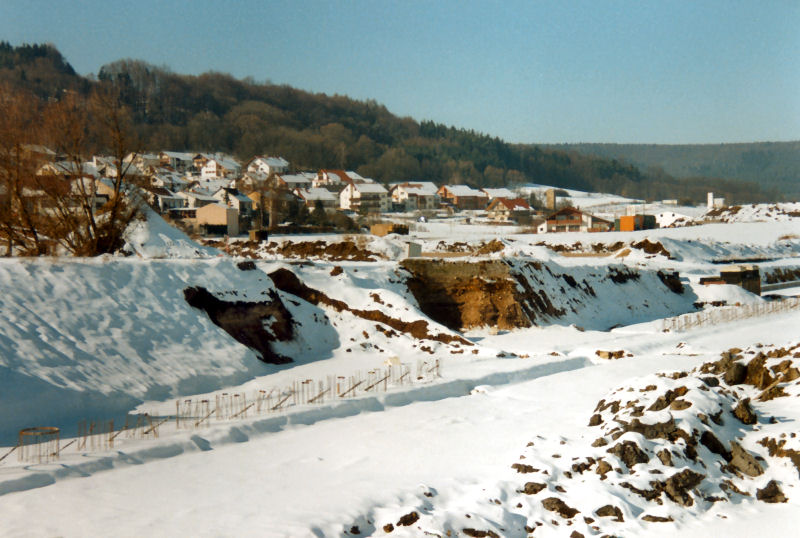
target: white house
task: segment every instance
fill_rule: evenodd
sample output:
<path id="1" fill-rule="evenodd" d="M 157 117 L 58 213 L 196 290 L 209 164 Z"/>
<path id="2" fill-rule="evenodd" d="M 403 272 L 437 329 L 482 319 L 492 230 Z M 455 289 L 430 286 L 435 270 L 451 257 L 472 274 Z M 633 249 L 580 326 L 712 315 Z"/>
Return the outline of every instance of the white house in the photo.
<path id="1" fill-rule="evenodd" d="M 230 157 L 218 155 L 214 155 L 209 158 L 200 170 L 201 179 L 226 178 L 238 178 L 241 174 L 241 165 L 236 161 Z"/>
<path id="2" fill-rule="evenodd" d="M 158 154 L 161 166 L 167 166 L 177 171 L 185 171 L 193 165 L 194 157 L 198 154 L 183 152 L 163 151 Z"/>
<path id="3" fill-rule="evenodd" d="M 354 211 L 361 211 L 369 213 L 386 212 L 389 208 L 389 195 L 387 190 L 381 185 L 377 183 L 349 183 L 341 192 L 339 196 L 339 203 L 341 208 Z"/>
<path id="4" fill-rule="evenodd" d="M 287 172 L 289 168 L 289 162 L 281 157 L 267 157 L 259 156 L 252 159 L 246 166 L 246 172 L 249 174 L 260 174 L 266 177 L 272 174 L 281 174 Z"/>
<path id="5" fill-rule="evenodd" d="M 437 193 L 438 188 L 433 182 L 407 182 L 398 184 L 392 186 L 390 190 L 392 203 L 404 207 L 405 211 L 422 210 L 431 210 L 436 209 L 439 205 L 440 199 Z"/>

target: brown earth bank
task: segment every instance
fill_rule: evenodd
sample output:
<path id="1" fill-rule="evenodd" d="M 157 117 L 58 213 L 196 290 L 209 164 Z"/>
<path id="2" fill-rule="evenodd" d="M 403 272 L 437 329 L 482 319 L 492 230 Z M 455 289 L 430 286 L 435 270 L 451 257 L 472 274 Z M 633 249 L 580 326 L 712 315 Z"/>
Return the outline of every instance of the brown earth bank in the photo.
<path id="1" fill-rule="evenodd" d="M 400 262 L 400 267 L 409 273 L 406 283 L 424 313 L 432 319 L 457 331 L 486 326 L 504 330 L 529 327 L 564 317 L 567 312 L 564 308 L 555 306 L 552 293 L 558 294 L 562 304 L 568 303 L 573 313 L 596 298 L 595 291 L 586 279 L 579 280 L 567 273 L 555 273 L 548 265 L 534 261 L 514 263 L 506 260 L 458 261 L 410 258 Z M 606 269 L 599 269 L 592 282 L 610 281 L 619 285 L 639 281 L 641 272 L 622 266 L 610 266 Z M 658 273 L 659 283 L 675 294 L 683 294 L 684 290 L 676 274 Z"/>
<path id="2" fill-rule="evenodd" d="M 296 296 L 314 305 L 324 305 L 332 308 L 339 312 L 346 311 L 364 319 L 381 323 L 393 329 L 410 335 L 418 339 L 425 339 L 448 343 L 457 343 L 472 346 L 471 342 L 459 336 L 442 333 L 434 334 L 430 333 L 428 321 L 424 320 L 405 321 L 389 316 L 380 310 L 364 310 L 351 308 L 343 301 L 331 298 L 321 291 L 308 287 L 293 273 L 286 269 L 278 269 L 268 275 L 279 290 Z"/>
<path id="3" fill-rule="evenodd" d="M 275 256 L 292 259 L 317 259 L 329 261 L 364 261 L 371 262 L 383 259 L 383 255 L 370 251 L 366 246 L 367 240 L 351 239 L 333 242 L 320 240 L 312 241 L 285 241 L 280 243 L 273 241 L 266 243 L 255 241 L 236 241 L 229 243 L 214 240 L 205 242 L 206 245 L 222 250 L 231 255 L 255 259 L 259 259 L 268 256 Z"/>
<path id="4" fill-rule="evenodd" d="M 268 301 L 255 302 L 235 301 L 227 301 L 220 299 L 202 287 L 189 287 L 184 290 L 184 296 L 188 304 L 207 313 L 212 322 L 219 326 L 239 342 L 257 352 L 262 361 L 272 364 L 284 364 L 292 362 L 291 358 L 278 354 L 271 349 L 270 343 L 274 341 L 287 341 L 293 339 L 293 318 L 275 291 L 270 291 Z"/>

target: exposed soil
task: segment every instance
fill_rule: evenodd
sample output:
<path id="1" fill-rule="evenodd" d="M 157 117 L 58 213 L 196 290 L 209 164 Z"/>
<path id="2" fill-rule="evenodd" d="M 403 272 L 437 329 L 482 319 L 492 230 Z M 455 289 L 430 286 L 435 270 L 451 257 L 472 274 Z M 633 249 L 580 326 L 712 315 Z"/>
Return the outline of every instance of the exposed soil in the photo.
<path id="1" fill-rule="evenodd" d="M 461 262 L 447 262 L 439 260 L 406 259 L 400 265 L 412 275 L 406 282 L 423 312 L 432 319 L 454 330 L 484 326 L 493 326 L 503 330 L 521 327 L 530 327 L 532 323 L 521 306 L 523 299 L 506 265 L 499 261 Z"/>
<path id="2" fill-rule="evenodd" d="M 206 241 L 207 245 L 223 250 L 231 255 L 257 259 L 266 255 L 275 256 L 291 259 L 317 259 L 329 261 L 363 261 L 372 262 L 383 258 L 382 255 L 369 251 L 365 245 L 359 245 L 352 240 L 345 240 L 338 242 L 319 241 L 303 241 L 295 242 L 287 241 L 280 243 L 272 241 L 265 245 L 261 242 L 255 241 L 239 241 L 228 243 L 220 241 Z"/>
<path id="3" fill-rule="evenodd" d="M 473 346 L 471 342 L 459 336 L 442 333 L 434 334 L 429 333 L 429 326 L 426 320 L 405 321 L 393 318 L 378 310 L 363 310 L 350 308 L 344 301 L 331 298 L 324 293 L 306 286 L 295 274 L 286 269 L 278 269 L 268 275 L 279 290 L 289 293 L 315 305 L 323 304 L 334 309 L 339 312 L 346 311 L 364 319 L 381 323 L 397 331 L 408 334 L 417 339 L 425 339 L 448 343 L 456 342 L 464 345 Z"/>
<path id="4" fill-rule="evenodd" d="M 669 251 L 658 241 L 652 243 L 649 239 L 645 239 L 637 243 L 632 243 L 631 247 L 641 250 L 648 254 L 654 255 L 659 254 L 664 256 L 669 259 L 673 259 Z"/>
<path id="5" fill-rule="evenodd" d="M 269 345 L 274 341 L 287 341 L 293 338 L 293 318 L 273 289 L 269 294 L 269 300 L 261 302 L 225 301 L 216 297 L 203 287 L 189 287 L 184 290 L 184 297 L 190 305 L 206 312 L 213 323 L 221 327 L 236 340 L 257 352 L 262 361 L 272 364 L 283 364 L 292 362 L 292 359 L 274 352 Z"/>

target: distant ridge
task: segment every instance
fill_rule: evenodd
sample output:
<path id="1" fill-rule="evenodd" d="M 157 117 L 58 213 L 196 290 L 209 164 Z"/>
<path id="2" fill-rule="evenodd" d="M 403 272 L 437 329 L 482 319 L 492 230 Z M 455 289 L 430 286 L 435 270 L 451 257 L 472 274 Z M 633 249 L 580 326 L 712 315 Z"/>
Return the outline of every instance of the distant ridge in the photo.
<path id="1" fill-rule="evenodd" d="M 579 152 L 604 158 L 623 160 L 642 168 L 661 167 L 667 174 L 680 178 L 701 176 L 720 177 L 755 182 L 767 189 L 775 189 L 791 200 L 800 200 L 800 141 L 702 144 L 634 144 L 588 143 L 547 145 L 548 148 Z"/>
<path id="2" fill-rule="evenodd" d="M 345 96 L 313 93 L 282 85 L 238 80 L 227 74 L 211 72 L 197 76 L 174 74 L 166 68 L 127 58 L 100 67 L 96 80 L 78 75 L 53 44 L 15 46 L 0 41 L 0 83 L 16 91 L 29 91 L 44 99 L 58 99 L 67 91 L 88 92 L 94 84 L 111 83 L 119 89 L 122 101 L 132 110 L 137 130 L 145 150 L 188 150 L 229 152 L 244 160 L 262 154 L 281 155 L 296 169 L 342 168 L 385 182 L 411 180 L 433 181 L 437 184 L 465 184 L 474 187 L 512 187 L 529 182 L 588 191 L 611 193 L 650 200 L 667 198 L 702 203 L 710 189 L 732 202 L 758 202 L 778 199 L 783 188 L 793 193 L 791 181 L 764 183 L 760 178 L 747 181 L 714 170 L 691 177 L 675 177 L 666 169 L 648 169 L 629 157 L 600 156 L 578 146 L 550 147 L 527 144 L 510 144 L 498 138 L 461 128 L 396 116 L 374 100 L 358 101 Z"/>

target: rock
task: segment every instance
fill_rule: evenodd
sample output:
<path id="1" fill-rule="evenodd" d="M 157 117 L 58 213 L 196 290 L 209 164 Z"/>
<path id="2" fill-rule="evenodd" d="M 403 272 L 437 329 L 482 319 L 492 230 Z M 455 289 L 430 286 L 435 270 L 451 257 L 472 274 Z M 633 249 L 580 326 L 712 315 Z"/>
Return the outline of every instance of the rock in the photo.
<path id="1" fill-rule="evenodd" d="M 593 447 L 600 447 L 605 446 L 609 443 L 608 442 L 605 438 L 601 437 L 597 439 L 590 445 Z"/>
<path id="2" fill-rule="evenodd" d="M 766 486 L 761 489 L 757 489 L 756 496 L 757 499 L 767 503 L 783 503 L 787 501 L 787 499 L 783 493 L 775 480 L 770 480 Z"/>
<path id="3" fill-rule="evenodd" d="M 573 531 L 570 535 L 570 537 L 568 538 L 585 538 L 583 534 L 577 531 Z"/>
<path id="4" fill-rule="evenodd" d="M 383 526 L 383 528 L 384 532 L 388 534 L 389 533 L 393 532 L 394 528 L 393 524 L 389 523 Z"/>
<path id="5" fill-rule="evenodd" d="M 413 524 L 419 520 L 419 514 L 415 511 L 414 511 L 402 516 L 397 523 L 398 526 L 409 526 Z"/>
<path id="6" fill-rule="evenodd" d="M 684 470 L 669 477 L 664 483 L 664 491 L 669 498 L 678 504 L 688 507 L 693 505 L 693 497 L 687 492 L 696 486 L 701 483 L 706 476 L 688 469 Z"/>
<path id="7" fill-rule="evenodd" d="M 719 379 L 715 377 L 711 376 L 706 376 L 708 377 L 701 377 L 700 380 L 707 386 L 711 387 L 715 387 L 719 386 Z"/>
<path id="8" fill-rule="evenodd" d="M 670 405 L 670 409 L 675 410 L 683 410 L 688 408 L 692 406 L 692 403 L 686 400 L 682 399 L 678 399 L 673 401 Z"/>
<path id="9" fill-rule="evenodd" d="M 657 456 L 662 463 L 667 466 L 673 466 L 671 452 L 665 448 L 658 452 Z"/>
<path id="10" fill-rule="evenodd" d="M 530 465 L 519 463 L 515 463 L 511 465 L 511 468 L 516 470 L 519 473 L 533 473 L 539 470 Z"/>
<path id="11" fill-rule="evenodd" d="M 546 488 L 546 484 L 542 483 L 530 482 L 526 482 L 523 488 L 520 492 L 529 495 L 537 494 L 541 491 Z"/>
<path id="12" fill-rule="evenodd" d="M 775 378 L 771 375 L 769 370 L 765 366 L 767 358 L 763 353 L 758 353 L 747 365 L 744 383 L 752 385 L 762 390 L 766 389 L 769 386 L 775 381 Z"/>
<path id="13" fill-rule="evenodd" d="M 611 465 L 604 460 L 599 460 L 595 472 L 600 475 L 603 476 L 612 470 Z"/>
<path id="14" fill-rule="evenodd" d="M 671 516 L 667 517 L 656 516 L 647 514 L 647 515 L 642 516 L 641 520 L 651 522 L 670 522 L 674 521 L 672 517 Z"/>
<path id="15" fill-rule="evenodd" d="M 594 513 L 600 517 L 615 517 L 617 522 L 623 522 L 624 520 L 622 512 L 620 508 L 609 504 L 602 507 L 596 510 Z"/>
<path id="16" fill-rule="evenodd" d="M 467 536 L 478 538 L 483 538 L 487 537 L 494 538 L 501 538 L 498 534 L 493 531 L 489 530 L 486 531 L 482 530 L 478 530 L 470 528 L 464 528 L 461 532 Z"/>
<path id="17" fill-rule="evenodd" d="M 542 505 L 547 511 L 556 512 L 562 517 L 566 519 L 570 519 L 580 512 L 577 509 L 570 507 L 562 500 L 556 497 L 550 497 L 542 500 Z"/>
<path id="18" fill-rule="evenodd" d="M 735 441 L 731 441 L 731 458 L 730 465 L 746 475 L 753 477 L 761 475 L 764 471 L 762 467 L 755 458 Z"/>
<path id="19" fill-rule="evenodd" d="M 659 438 L 664 439 L 669 439 L 676 430 L 674 419 L 670 418 L 671 419 L 663 423 L 647 424 L 643 423 L 638 419 L 634 419 L 629 423 L 627 424 L 620 422 L 626 432 L 628 431 L 638 433 L 649 439 L 655 439 Z"/>
<path id="20" fill-rule="evenodd" d="M 354 525 L 355 526 L 352 526 L 349 532 L 354 535 L 359 535 L 361 534 L 360 530 L 358 526 Z"/>
<path id="21" fill-rule="evenodd" d="M 739 402 L 733 411 L 734 416 L 742 423 L 748 425 L 752 425 L 757 423 L 757 417 L 750 407 L 750 399 L 748 398 L 739 401 Z"/>
<path id="22" fill-rule="evenodd" d="M 607 452 L 612 454 L 619 458 L 627 466 L 629 470 L 637 463 L 647 463 L 649 460 L 649 456 L 641 450 L 637 444 L 631 441 L 624 441 L 607 450 Z"/>
<path id="23" fill-rule="evenodd" d="M 701 436 L 700 443 L 714 453 L 723 457 L 727 462 L 731 462 L 731 455 L 720 440 L 710 431 L 706 430 Z"/>
<path id="24" fill-rule="evenodd" d="M 766 402 L 779 397 L 784 397 L 788 395 L 782 387 L 778 385 L 778 380 L 774 384 L 768 387 L 759 395 L 757 399 L 762 402 Z"/>
<path id="25" fill-rule="evenodd" d="M 735 385 L 743 383 L 747 376 L 747 367 L 741 363 L 737 362 L 732 362 L 724 372 L 723 377 L 724 382 L 730 385 Z"/>
<path id="26" fill-rule="evenodd" d="M 590 418 L 588 425 L 591 427 L 599 425 L 602 423 L 602 419 L 601 415 L 596 413 Z"/>
<path id="27" fill-rule="evenodd" d="M 622 358 L 625 354 L 624 350 L 607 351 L 605 350 L 597 350 L 596 355 L 603 359 L 611 360 L 612 359 L 617 359 Z"/>

